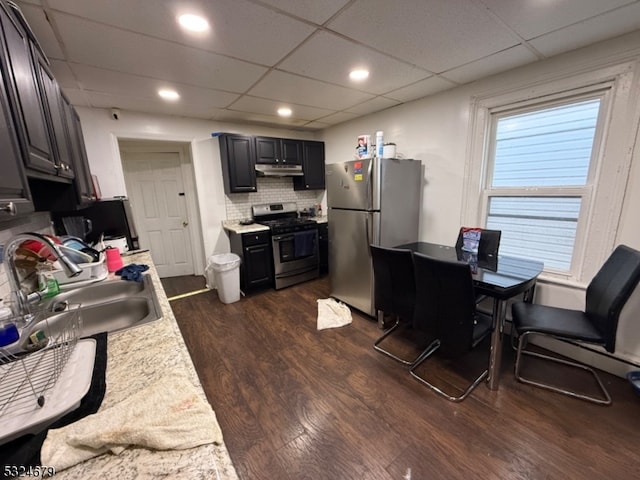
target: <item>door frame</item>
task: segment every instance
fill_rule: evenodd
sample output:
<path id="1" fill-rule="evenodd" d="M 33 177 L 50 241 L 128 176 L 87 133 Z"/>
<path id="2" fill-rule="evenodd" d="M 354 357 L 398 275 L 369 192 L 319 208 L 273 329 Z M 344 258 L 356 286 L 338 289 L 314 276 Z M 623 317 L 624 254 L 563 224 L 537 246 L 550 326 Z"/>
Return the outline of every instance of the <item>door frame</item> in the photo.
<path id="1" fill-rule="evenodd" d="M 195 275 L 204 275 L 204 248 L 202 230 L 197 198 L 198 197 L 190 143 L 186 142 L 153 140 L 145 139 L 118 138 L 117 140 L 126 190 L 127 176 L 125 165 L 125 153 L 175 153 L 179 155 L 186 199 L 187 219 L 189 223 L 188 227 L 190 231 L 192 256 Z M 134 214 L 134 219 L 139 224 L 140 222 L 136 219 Z"/>

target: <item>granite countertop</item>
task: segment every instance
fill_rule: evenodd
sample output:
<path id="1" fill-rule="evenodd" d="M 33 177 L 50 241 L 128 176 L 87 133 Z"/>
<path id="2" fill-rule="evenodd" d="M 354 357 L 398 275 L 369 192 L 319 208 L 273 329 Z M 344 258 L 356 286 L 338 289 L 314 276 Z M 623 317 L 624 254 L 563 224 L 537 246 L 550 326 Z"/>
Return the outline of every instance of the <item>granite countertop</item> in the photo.
<path id="1" fill-rule="evenodd" d="M 267 226 L 255 223 L 248 225 L 242 225 L 236 220 L 226 220 L 222 222 L 224 230 L 238 234 L 250 233 L 262 231 L 267 231 L 270 229 Z M 325 216 L 308 217 L 308 218 L 317 222 L 318 223 L 327 223 L 329 217 Z"/>
<path id="2" fill-rule="evenodd" d="M 161 376 L 175 374 L 186 376 L 200 391 L 204 400 L 207 400 L 167 298 L 149 253 L 139 253 L 123 257 L 125 264 L 133 263 L 150 265 L 147 274 L 151 275 L 163 316 L 160 320 L 135 328 L 110 334 L 108 338 L 108 353 L 106 377 L 107 389 L 100 411 L 117 404 L 139 390 L 148 386 Z M 186 450 L 154 451 L 141 448 L 129 448 L 119 455 L 107 453 L 57 473 L 55 478 L 80 480 L 89 478 L 114 479 L 180 478 L 220 480 L 234 480 L 238 478 L 225 445 L 210 444 Z"/>
<path id="3" fill-rule="evenodd" d="M 268 231 L 270 227 L 255 223 L 248 225 L 242 225 L 236 220 L 224 220 L 223 223 L 223 228 L 227 231 L 239 234 L 250 233 L 262 231 Z"/>

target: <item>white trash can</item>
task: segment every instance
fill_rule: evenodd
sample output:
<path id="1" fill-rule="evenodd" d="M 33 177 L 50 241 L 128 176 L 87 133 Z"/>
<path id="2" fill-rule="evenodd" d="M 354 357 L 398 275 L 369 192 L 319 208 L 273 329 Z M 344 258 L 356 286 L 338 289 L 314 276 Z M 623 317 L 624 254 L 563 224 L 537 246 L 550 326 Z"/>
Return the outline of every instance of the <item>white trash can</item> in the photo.
<path id="1" fill-rule="evenodd" d="M 217 289 L 219 298 L 223 303 L 227 304 L 239 301 L 240 297 L 240 257 L 232 253 L 224 253 L 211 256 L 209 260 L 208 270 L 213 272 L 215 287 Z M 208 278 L 208 288 L 213 288 Z"/>

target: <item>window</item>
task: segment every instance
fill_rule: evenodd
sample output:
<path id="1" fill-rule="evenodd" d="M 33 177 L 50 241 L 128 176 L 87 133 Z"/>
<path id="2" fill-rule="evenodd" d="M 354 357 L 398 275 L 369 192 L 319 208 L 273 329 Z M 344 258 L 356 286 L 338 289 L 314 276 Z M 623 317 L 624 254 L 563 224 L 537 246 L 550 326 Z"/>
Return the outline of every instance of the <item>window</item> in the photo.
<path id="1" fill-rule="evenodd" d="M 465 168 L 465 184 L 460 223 L 502 230 L 500 254 L 540 259 L 545 263 L 543 281 L 581 287 L 586 286 L 619 241 L 618 234 L 636 134 L 640 123 L 640 106 L 631 87 L 638 80 L 635 62 L 620 62 L 584 71 L 572 65 L 536 79 L 521 77 L 495 82 L 492 89 L 470 99 L 470 125 Z"/>
<path id="2" fill-rule="evenodd" d="M 485 188 L 486 202 L 486 227 L 502 231 L 500 252 L 504 254 L 528 257 L 543 261 L 547 270 L 570 273 L 581 214 L 589 206 L 592 188 L 590 182 L 592 167 L 597 162 L 596 136 L 603 131 L 597 126 L 603 98 L 603 92 L 594 97 L 574 99 L 568 102 L 545 104 L 520 110 L 491 113 L 491 131 L 489 167 Z"/>

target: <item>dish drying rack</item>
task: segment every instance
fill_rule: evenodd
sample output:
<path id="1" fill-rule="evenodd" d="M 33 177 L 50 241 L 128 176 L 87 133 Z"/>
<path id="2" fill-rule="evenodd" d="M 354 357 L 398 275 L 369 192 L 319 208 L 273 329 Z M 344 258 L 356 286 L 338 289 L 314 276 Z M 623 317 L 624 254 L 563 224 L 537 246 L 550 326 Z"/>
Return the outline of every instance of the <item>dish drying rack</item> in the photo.
<path id="1" fill-rule="evenodd" d="M 46 400 L 46 394 L 54 387 L 77 343 L 81 328 L 80 305 L 71 305 L 62 313 L 38 312 L 23 330 L 20 338 L 16 343 L 22 347 L 17 353 L 6 348 L 0 348 L 0 417 L 19 415 L 43 407 Z M 28 332 L 32 333 L 41 329 L 47 337 L 38 344 L 29 344 L 29 338 L 23 338 Z"/>

